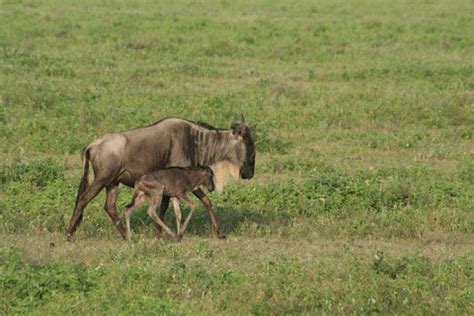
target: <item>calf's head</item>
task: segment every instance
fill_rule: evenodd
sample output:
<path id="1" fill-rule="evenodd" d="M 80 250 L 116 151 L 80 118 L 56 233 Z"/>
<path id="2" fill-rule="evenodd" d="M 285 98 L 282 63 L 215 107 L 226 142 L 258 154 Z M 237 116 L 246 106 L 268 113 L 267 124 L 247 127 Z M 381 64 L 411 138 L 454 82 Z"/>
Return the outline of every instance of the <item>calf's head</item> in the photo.
<path id="1" fill-rule="evenodd" d="M 214 177 L 214 173 L 212 169 L 208 167 L 205 167 L 202 174 L 203 178 L 203 185 L 206 187 L 209 192 L 213 192 L 215 189 Z"/>

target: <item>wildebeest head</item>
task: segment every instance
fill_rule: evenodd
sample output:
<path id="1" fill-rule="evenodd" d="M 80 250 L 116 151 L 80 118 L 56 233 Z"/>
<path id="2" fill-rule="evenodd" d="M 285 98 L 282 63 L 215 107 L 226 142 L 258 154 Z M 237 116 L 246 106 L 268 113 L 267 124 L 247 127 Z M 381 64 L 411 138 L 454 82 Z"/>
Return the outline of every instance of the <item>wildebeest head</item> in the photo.
<path id="1" fill-rule="evenodd" d="M 254 176 L 255 158 L 255 148 L 254 141 L 251 129 L 246 125 L 242 114 L 240 123 L 232 123 L 231 126 L 232 134 L 237 141 L 236 147 L 231 158 L 231 162 L 237 164 L 241 166 L 239 172 L 240 178 L 245 179 L 250 179 Z"/>

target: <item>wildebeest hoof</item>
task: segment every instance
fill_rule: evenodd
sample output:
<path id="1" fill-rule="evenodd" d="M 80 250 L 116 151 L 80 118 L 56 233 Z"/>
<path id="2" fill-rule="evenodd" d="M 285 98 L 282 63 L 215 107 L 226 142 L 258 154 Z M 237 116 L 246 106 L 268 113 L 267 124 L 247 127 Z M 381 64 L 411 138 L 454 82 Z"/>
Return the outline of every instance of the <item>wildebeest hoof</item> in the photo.
<path id="1" fill-rule="evenodd" d="M 223 232 L 219 231 L 217 233 L 217 237 L 220 239 L 226 239 L 226 236 Z"/>
<path id="2" fill-rule="evenodd" d="M 177 234 L 175 237 L 175 241 L 177 242 L 181 242 L 182 238 L 182 234 Z"/>
<path id="3" fill-rule="evenodd" d="M 68 242 L 72 242 L 73 240 L 72 235 L 68 233 L 67 236 L 67 240 Z"/>

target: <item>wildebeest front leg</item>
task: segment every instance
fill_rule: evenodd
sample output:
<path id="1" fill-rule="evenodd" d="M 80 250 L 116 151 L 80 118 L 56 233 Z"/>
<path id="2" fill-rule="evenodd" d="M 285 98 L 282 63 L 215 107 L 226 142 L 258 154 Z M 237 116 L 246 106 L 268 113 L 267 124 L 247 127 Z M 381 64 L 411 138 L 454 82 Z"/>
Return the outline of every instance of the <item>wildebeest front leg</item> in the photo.
<path id="1" fill-rule="evenodd" d="M 83 213 L 83 211 L 87 204 L 104 188 L 104 184 L 99 180 L 95 180 L 92 184 L 80 197 L 75 209 L 74 213 L 71 218 L 69 224 L 67 234 L 67 238 L 70 242 L 72 240 L 72 236 L 77 228 Z"/>
<path id="2" fill-rule="evenodd" d="M 217 219 L 210 200 L 203 191 L 199 188 L 192 192 L 195 196 L 199 198 L 206 208 L 208 212 L 209 217 L 214 230 L 218 238 L 222 239 L 226 238 L 225 234 L 222 232 L 217 221 Z"/>
<path id="3" fill-rule="evenodd" d="M 118 195 L 118 184 L 112 184 L 106 187 L 106 201 L 104 207 L 105 210 L 111 218 L 117 229 L 124 239 L 127 239 L 127 235 L 125 230 L 123 226 L 120 221 L 119 217 L 116 210 L 116 202 Z"/>

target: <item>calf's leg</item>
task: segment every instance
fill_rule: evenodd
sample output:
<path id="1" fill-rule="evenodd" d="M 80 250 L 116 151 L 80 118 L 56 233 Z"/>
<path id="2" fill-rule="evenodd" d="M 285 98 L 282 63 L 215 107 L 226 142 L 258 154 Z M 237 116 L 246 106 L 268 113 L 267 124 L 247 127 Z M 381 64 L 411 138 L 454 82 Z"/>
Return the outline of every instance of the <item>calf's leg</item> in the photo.
<path id="1" fill-rule="evenodd" d="M 171 231 L 171 230 L 159 217 L 156 213 L 156 207 L 159 205 L 162 198 L 164 189 L 163 185 L 159 184 L 156 187 L 151 190 L 150 189 L 150 194 L 152 201 L 147 211 L 149 216 L 160 226 L 164 229 L 166 233 L 167 233 L 174 238 L 177 236 Z"/>
<path id="2" fill-rule="evenodd" d="M 173 198 L 172 200 L 175 212 L 176 225 L 177 237 L 179 239 L 181 235 L 181 225 L 182 213 L 180 208 L 179 201 L 177 198 Z"/>
<path id="3" fill-rule="evenodd" d="M 217 221 L 217 219 L 210 200 L 203 191 L 199 188 L 192 192 L 195 196 L 199 198 L 206 208 L 208 212 L 209 217 L 214 230 L 218 238 L 222 239 L 226 238 L 225 234 L 222 232 Z"/>
<path id="4" fill-rule="evenodd" d="M 132 205 L 124 210 L 124 214 L 126 219 L 127 231 L 127 239 L 130 240 L 131 238 L 131 229 L 130 220 L 133 210 L 140 206 L 144 203 L 146 199 L 146 195 L 142 192 L 139 192 Z"/>
<path id="5" fill-rule="evenodd" d="M 151 203 L 149 207 L 147 213 L 148 211 L 148 215 L 159 225 L 165 230 L 165 232 L 174 238 L 176 238 L 176 236 L 166 224 L 162 221 L 161 220 L 156 213 L 156 208 L 158 204 L 159 203 Z"/>
<path id="6" fill-rule="evenodd" d="M 180 196 L 180 200 L 187 204 L 190 208 L 190 211 L 184 223 L 181 231 L 179 232 L 178 233 L 178 238 L 181 239 L 188 225 L 190 220 L 194 213 L 196 209 L 196 206 L 194 202 L 192 202 L 187 195 L 182 195 L 184 196 Z"/>
<path id="7" fill-rule="evenodd" d="M 162 220 L 160 221 L 164 221 L 164 217 L 169 205 L 170 197 L 168 196 L 163 196 L 161 201 L 159 217 Z M 156 237 L 160 237 L 161 236 L 162 228 L 161 226 L 155 223 L 155 235 Z"/>

